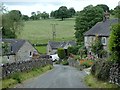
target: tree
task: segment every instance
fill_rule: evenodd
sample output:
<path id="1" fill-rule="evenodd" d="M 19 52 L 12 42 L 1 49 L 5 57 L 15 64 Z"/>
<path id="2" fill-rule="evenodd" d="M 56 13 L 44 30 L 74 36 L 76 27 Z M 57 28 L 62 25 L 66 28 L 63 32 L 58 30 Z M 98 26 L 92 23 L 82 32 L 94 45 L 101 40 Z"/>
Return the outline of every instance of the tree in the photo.
<path id="1" fill-rule="evenodd" d="M 55 17 L 55 13 L 56 12 L 52 11 L 51 10 L 50 17 Z"/>
<path id="2" fill-rule="evenodd" d="M 120 20 L 120 6 L 116 6 L 114 9 L 113 14 L 114 12 L 115 17 L 119 18 Z"/>
<path id="3" fill-rule="evenodd" d="M 77 40 L 77 43 L 80 44 L 83 42 L 84 38 L 83 36 L 84 32 L 85 32 L 91 28 L 93 27 L 91 26 L 94 26 L 97 22 L 102 21 L 103 17 L 103 12 L 104 12 L 102 8 L 94 6 L 96 7 L 93 7 L 92 5 L 90 5 L 86 7 L 81 11 L 80 12 L 80 13 L 78 17 L 76 17 L 75 24 L 75 36 Z"/>
<path id="4" fill-rule="evenodd" d="M 9 12 L 10 19 L 14 21 L 15 22 L 17 22 L 21 20 L 22 15 L 20 11 L 18 10 L 13 10 Z"/>
<path id="5" fill-rule="evenodd" d="M 58 52 L 57 52 L 60 59 L 62 59 L 66 58 L 65 50 L 62 48 L 58 48 Z"/>
<path id="6" fill-rule="evenodd" d="M 103 9 L 105 13 L 107 10 L 109 12 L 110 11 L 108 6 L 104 4 L 98 4 L 97 6 Z"/>
<path id="7" fill-rule="evenodd" d="M 13 28 L 13 22 L 10 18 L 9 14 L 3 14 L 2 17 L 2 37 L 5 38 L 14 38 L 18 36 L 15 35 L 15 31 L 11 29 Z"/>
<path id="8" fill-rule="evenodd" d="M 8 43 L 4 42 L 2 44 L 2 54 L 4 55 L 8 54 L 9 48 L 9 47 Z"/>
<path id="9" fill-rule="evenodd" d="M 96 38 L 92 45 L 91 49 L 92 47 L 92 50 L 91 51 L 96 55 L 99 57 L 102 57 L 101 53 L 103 49 L 103 44 L 102 46 L 101 40 L 99 36 L 96 36 Z"/>
<path id="10" fill-rule="evenodd" d="M 4 14 L 3 13 L 2 24 L 3 28 L 2 29 L 2 33 L 3 31 L 2 36 L 4 38 L 17 38 L 17 35 L 20 34 L 21 30 L 22 30 L 23 24 L 21 20 L 22 19 L 22 15 L 20 11 L 18 10 L 13 10 L 8 13 Z"/>
<path id="11" fill-rule="evenodd" d="M 3 3 L 0 3 L 0 14 L 3 14 L 5 12 L 6 14 L 7 10 Z"/>
<path id="12" fill-rule="evenodd" d="M 70 46 L 72 47 L 68 47 L 67 51 L 68 49 L 68 54 L 72 54 L 70 53 L 77 55 L 78 53 L 78 51 L 80 47 L 78 46 Z"/>
<path id="13" fill-rule="evenodd" d="M 58 10 L 55 10 L 53 14 L 55 18 L 59 18 L 59 14 Z"/>
<path id="14" fill-rule="evenodd" d="M 36 13 L 35 12 L 31 12 L 31 16 L 30 19 L 35 20 L 37 20 L 38 19 Z"/>
<path id="15" fill-rule="evenodd" d="M 69 8 L 68 10 L 66 6 L 62 6 L 60 7 L 58 8 L 60 9 L 53 11 L 51 11 L 50 16 L 50 17 L 59 18 L 62 20 L 66 19 L 64 18 L 69 18 L 75 15 L 76 12 L 74 8 Z"/>
<path id="16" fill-rule="evenodd" d="M 31 16 L 35 16 L 37 14 L 35 12 L 31 12 Z"/>
<path id="17" fill-rule="evenodd" d="M 37 20 L 41 19 L 41 12 L 39 11 L 37 11 L 37 16 L 36 14 Z"/>
<path id="18" fill-rule="evenodd" d="M 41 18 L 46 19 L 50 18 L 49 17 L 49 14 L 45 12 L 41 13 Z"/>
<path id="19" fill-rule="evenodd" d="M 115 15 L 114 12 L 113 8 L 112 10 L 111 8 L 110 13 L 111 15 Z"/>
<path id="20" fill-rule="evenodd" d="M 69 8 L 69 11 L 68 9 L 70 17 L 74 16 L 76 12 L 74 8 Z"/>
<path id="21" fill-rule="evenodd" d="M 119 34 L 120 28 L 120 24 L 116 24 L 112 26 L 111 30 L 112 30 L 110 35 L 109 44 L 109 49 L 111 53 L 111 60 L 116 62 L 120 62 L 120 32 Z"/>
<path id="22" fill-rule="evenodd" d="M 58 17 L 62 19 L 63 20 L 68 17 L 68 10 L 66 6 L 61 6 L 58 10 Z"/>
<path id="23" fill-rule="evenodd" d="M 29 20 L 29 16 L 27 15 L 22 15 L 22 20 L 28 21 Z"/>

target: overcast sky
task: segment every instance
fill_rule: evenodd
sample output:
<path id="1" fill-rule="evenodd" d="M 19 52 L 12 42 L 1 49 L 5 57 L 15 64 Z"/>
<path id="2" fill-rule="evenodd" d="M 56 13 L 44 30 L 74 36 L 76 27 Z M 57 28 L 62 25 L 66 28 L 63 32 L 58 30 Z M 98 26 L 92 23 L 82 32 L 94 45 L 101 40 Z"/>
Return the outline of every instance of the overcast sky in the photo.
<path id="1" fill-rule="evenodd" d="M 108 5 L 110 9 L 114 9 L 118 4 L 119 0 L 1 0 L 10 12 L 10 10 L 20 10 L 22 14 L 31 16 L 31 12 L 35 11 L 33 12 L 41 11 L 39 12 L 47 11 L 45 12 L 50 13 L 53 9 L 53 11 L 56 10 L 61 6 L 67 6 L 67 8 L 73 7 L 76 11 L 80 11 L 81 10 L 85 7 L 91 4 L 94 6 L 98 4 L 104 4 Z"/>

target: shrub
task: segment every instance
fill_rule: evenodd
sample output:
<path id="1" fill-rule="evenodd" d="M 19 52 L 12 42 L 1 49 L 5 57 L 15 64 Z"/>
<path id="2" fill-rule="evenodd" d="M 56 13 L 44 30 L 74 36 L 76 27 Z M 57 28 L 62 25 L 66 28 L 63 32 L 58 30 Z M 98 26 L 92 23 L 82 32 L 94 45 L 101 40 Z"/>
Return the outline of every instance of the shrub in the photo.
<path id="1" fill-rule="evenodd" d="M 91 67 L 93 65 L 94 61 L 92 60 L 80 60 L 80 65 L 85 67 L 86 68 Z"/>
<path id="2" fill-rule="evenodd" d="M 58 52 L 57 50 L 59 58 L 62 59 L 66 58 L 65 50 L 62 48 L 58 48 Z"/>
<path id="3" fill-rule="evenodd" d="M 64 65 L 69 65 L 69 64 L 67 60 L 63 60 L 62 63 Z"/>
<path id="4" fill-rule="evenodd" d="M 112 64 L 112 63 L 105 60 L 103 60 L 99 59 L 99 60 L 95 62 L 91 69 L 91 73 L 98 79 L 100 80 L 104 80 L 104 81 L 109 79 L 109 73 L 110 67 Z"/>
<path id="5" fill-rule="evenodd" d="M 59 61 L 55 61 L 55 64 L 60 64 L 60 62 Z"/>
<path id="6" fill-rule="evenodd" d="M 81 58 L 82 60 L 82 58 L 86 58 L 87 56 L 87 51 L 86 46 L 85 48 L 84 46 L 80 48 L 78 52 Z"/>
<path id="7" fill-rule="evenodd" d="M 81 59 L 80 58 L 80 56 L 76 55 L 74 55 L 74 59 L 77 60 Z"/>
<path id="8" fill-rule="evenodd" d="M 99 36 L 96 36 L 95 41 L 93 43 L 91 49 L 92 47 L 91 51 L 95 54 L 98 54 L 98 57 L 100 57 L 100 53 L 103 49 L 103 44 L 102 46 L 101 40 Z"/>
<path id="9" fill-rule="evenodd" d="M 119 33 L 120 29 L 120 24 L 117 24 L 112 26 L 112 31 L 110 35 L 109 46 L 109 48 L 112 54 L 111 55 L 111 60 L 116 62 L 120 62 L 120 31 Z"/>
<path id="10" fill-rule="evenodd" d="M 22 80 L 21 79 L 20 73 L 16 73 L 12 75 L 12 78 L 15 80 L 19 83 L 21 83 Z"/>
<path id="11" fill-rule="evenodd" d="M 68 54 L 72 53 L 73 54 L 77 55 L 78 54 L 79 46 L 70 46 L 72 47 L 68 47 Z"/>

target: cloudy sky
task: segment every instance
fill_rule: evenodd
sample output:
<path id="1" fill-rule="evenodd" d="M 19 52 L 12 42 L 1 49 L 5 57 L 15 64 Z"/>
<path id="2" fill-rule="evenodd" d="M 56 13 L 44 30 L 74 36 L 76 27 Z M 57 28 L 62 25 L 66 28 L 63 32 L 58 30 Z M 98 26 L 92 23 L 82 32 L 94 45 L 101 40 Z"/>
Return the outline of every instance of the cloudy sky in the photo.
<path id="1" fill-rule="evenodd" d="M 61 6 L 67 6 L 67 8 L 73 7 L 76 11 L 80 11 L 81 10 L 86 6 L 91 4 L 95 6 L 95 5 L 100 4 L 104 4 L 108 5 L 110 9 L 114 9 L 118 4 L 119 0 L 1 0 L 10 12 L 10 10 L 20 10 L 22 14 L 31 16 L 31 12 L 35 11 L 33 12 L 41 11 L 39 12 L 47 11 L 45 12 L 50 13 L 53 9 L 53 11 L 56 10 Z"/>

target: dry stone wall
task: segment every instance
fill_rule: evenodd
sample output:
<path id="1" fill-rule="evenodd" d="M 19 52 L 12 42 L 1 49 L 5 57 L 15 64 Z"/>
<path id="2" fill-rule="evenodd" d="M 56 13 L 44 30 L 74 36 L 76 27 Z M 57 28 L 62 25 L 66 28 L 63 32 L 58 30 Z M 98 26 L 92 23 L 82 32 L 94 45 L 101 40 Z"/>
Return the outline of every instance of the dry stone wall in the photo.
<path id="1" fill-rule="evenodd" d="M 115 63 L 111 66 L 110 73 L 110 82 L 116 84 L 120 86 L 120 64 L 119 63 Z"/>
<path id="2" fill-rule="evenodd" d="M 47 59 L 38 59 L 36 60 L 22 61 L 18 62 L 8 63 L 5 64 L 0 67 L 2 70 L 2 72 L 1 77 L 4 78 L 9 76 L 17 72 L 21 72 L 28 71 L 34 68 L 37 68 L 42 67 L 48 65 L 48 64 L 53 65 L 53 62 L 51 60 Z"/>

